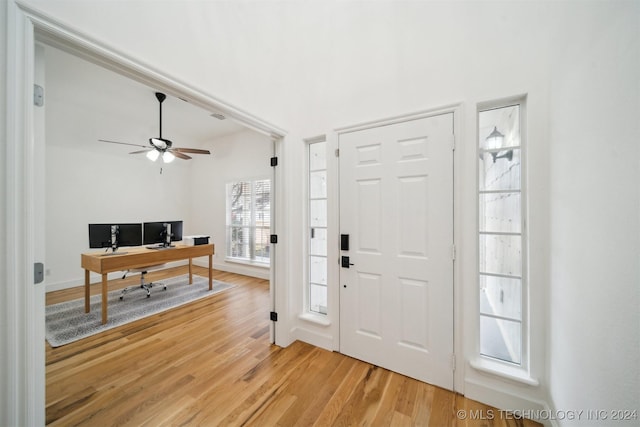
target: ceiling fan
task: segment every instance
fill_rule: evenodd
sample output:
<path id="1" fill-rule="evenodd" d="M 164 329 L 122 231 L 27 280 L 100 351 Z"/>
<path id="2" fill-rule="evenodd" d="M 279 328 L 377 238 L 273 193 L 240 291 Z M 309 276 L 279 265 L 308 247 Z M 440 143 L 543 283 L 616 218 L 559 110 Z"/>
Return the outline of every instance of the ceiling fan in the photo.
<path id="1" fill-rule="evenodd" d="M 162 104 L 166 97 L 165 93 L 156 92 L 155 95 L 159 103 L 159 137 L 155 138 L 149 138 L 149 146 L 122 142 L 99 139 L 100 142 L 111 143 L 145 148 L 142 150 L 135 151 L 128 154 L 135 154 L 146 153 L 146 157 L 155 162 L 161 156 L 164 163 L 170 163 L 177 157 L 181 159 L 188 160 L 192 157 L 184 153 L 195 154 L 211 154 L 209 150 L 189 148 L 182 148 L 172 147 L 173 143 L 169 140 L 162 137 Z"/>

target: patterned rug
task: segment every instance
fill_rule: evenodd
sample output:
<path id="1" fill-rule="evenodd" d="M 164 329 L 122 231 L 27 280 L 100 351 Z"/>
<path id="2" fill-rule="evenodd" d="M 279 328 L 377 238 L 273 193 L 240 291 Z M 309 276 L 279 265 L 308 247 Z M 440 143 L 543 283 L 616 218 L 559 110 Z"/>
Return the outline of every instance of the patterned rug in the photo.
<path id="1" fill-rule="evenodd" d="M 84 298 L 47 306 L 45 311 L 46 339 L 52 347 L 58 347 L 145 317 L 221 292 L 234 286 L 217 280 L 213 280 L 213 290 L 208 290 L 208 278 L 193 275 L 193 285 L 188 285 L 188 275 L 183 275 L 160 281 L 151 289 L 151 297 L 147 297 L 146 291 L 137 287 L 127 292 L 123 300 L 120 300 L 121 290 L 110 291 L 108 295 L 108 323 L 103 325 L 101 321 L 101 295 L 93 295 L 90 300 L 90 313 L 84 313 Z M 163 291 L 163 283 L 168 288 Z"/>

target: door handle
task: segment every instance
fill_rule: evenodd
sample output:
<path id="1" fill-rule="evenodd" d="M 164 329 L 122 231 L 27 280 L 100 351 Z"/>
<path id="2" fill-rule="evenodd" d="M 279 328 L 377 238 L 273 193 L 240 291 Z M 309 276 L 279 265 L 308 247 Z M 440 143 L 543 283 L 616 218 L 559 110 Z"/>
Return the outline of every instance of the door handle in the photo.
<path id="1" fill-rule="evenodd" d="M 351 263 L 350 264 L 350 260 L 348 256 L 342 256 L 341 259 L 341 267 L 344 268 L 351 268 L 349 267 L 355 265 Z"/>

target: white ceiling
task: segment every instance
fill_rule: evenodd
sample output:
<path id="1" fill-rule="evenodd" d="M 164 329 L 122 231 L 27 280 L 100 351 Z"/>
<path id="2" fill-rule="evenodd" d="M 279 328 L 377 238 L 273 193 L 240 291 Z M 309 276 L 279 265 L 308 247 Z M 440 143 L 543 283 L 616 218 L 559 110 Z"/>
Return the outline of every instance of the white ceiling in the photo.
<path id="1" fill-rule="evenodd" d="M 137 148 L 113 144 L 99 143 L 98 138 L 143 145 L 147 145 L 149 137 L 159 137 L 159 104 L 155 96 L 155 90 L 130 79 L 52 47 L 45 46 L 45 95 L 47 143 L 82 149 L 127 153 Z M 162 137 L 172 141 L 174 147 L 193 148 L 207 147 L 218 137 L 248 129 L 231 119 L 221 120 L 211 117 L 211 113 L 177 98 L 168 96 L 163 103 Z"/>

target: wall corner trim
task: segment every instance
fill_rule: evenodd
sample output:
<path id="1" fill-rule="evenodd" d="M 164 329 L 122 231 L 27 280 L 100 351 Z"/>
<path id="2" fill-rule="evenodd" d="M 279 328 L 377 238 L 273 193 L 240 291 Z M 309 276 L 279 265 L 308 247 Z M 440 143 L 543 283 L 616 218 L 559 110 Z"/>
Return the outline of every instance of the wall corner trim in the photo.
<path id="1" fill-rule="evenodd" d="M 494 407 L 501 411 L 510 411 L 516 414 L 533 415 L 533 418 L 538 417 L 535 421 L 539 422 L 548 427 L 556 427 L 556 425 L 548 414 L 553 414 L 549 406 L 546 402 L 540 401 L 534 398 L 525 396 L 521 393 L 515 392 L 511 389 L 494 385 L 490 385 L 470 378 L 465 378 L 465 397 Z"/>

